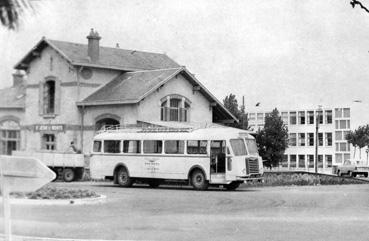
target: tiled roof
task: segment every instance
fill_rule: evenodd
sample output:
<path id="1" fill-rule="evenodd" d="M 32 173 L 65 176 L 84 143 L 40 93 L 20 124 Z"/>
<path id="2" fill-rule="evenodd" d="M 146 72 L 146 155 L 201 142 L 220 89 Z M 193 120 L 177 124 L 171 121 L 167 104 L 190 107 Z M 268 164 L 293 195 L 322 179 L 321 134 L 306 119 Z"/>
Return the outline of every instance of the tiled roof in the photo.
<path id="1" fill-rule="evenodd" d="M 25 106 L 25 92 L 24 87 L 20 86 L 16 87 L 12 87 L 3 89 L 0 89 L 0 108 L 10 108 L 8 109 L 15 108 L 24 108 Z"/>
<path id="2" fill-rule="evenodd" d="M 119 76 L 93 93 L 82 101 L 77 103 L 77 105 L 82 106 L 104 105 L 119 104 L 132 104 L 137 103 L 174 77 L 180 73 L 184 75 L 186 79 L 196 86 L 200 87 L 200 92 L 211 102 L 216 103 L 213 109 L 213 113 L 223 118 L 228 119 L 237 120 L 222 104 L 222 103 L 218 100 L 194 77 L 185 67 L 176 68 L 144 71 L 127 72 Z"/>
<path id="3" fill-rule="evenodd" d="M 14 67 L 17 69 L 23 69 L 22 64 L 28 65 L 35 56 L 31 53 L 34 51 L 40 51 L 48 45 L 52 47 L 74 65 L 87 66 L 91 66 L 101 68 L 124 70 L 128 71 L 141 70 L 149 70 L 181 67 L 176 62 L 164 54 L 146 52 L 116 48 L 104 47 L 100 46 L 100 54 L 97 62 L 91 62 L 88 57 L 87 52 L 88 44 L 83 44 L 53 40 L 43 39 Z"/>
<path id="4" fill-rule="evenodd" d="M 164 69 L 158 70 L 146 71 L 128 72 L 121 75 L 116 78 L 83 100 L 80 104 L 84 105 L 109 104 L 118 104 L 137 103 L 149 93 L 158 87 L 166 81 L 171 78 L 178 73 L 183 70 L 182 66 L 181 68 Z"/>

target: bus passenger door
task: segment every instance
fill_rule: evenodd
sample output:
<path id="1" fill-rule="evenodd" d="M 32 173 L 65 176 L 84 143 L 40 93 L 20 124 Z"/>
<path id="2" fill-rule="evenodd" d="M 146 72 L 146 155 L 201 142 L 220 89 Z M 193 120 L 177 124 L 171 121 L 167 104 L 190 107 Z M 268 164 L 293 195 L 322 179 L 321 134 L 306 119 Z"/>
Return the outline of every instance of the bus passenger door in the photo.
<path id="1" fill-rule="evenodd" d="M 210 176 L 211 182 L 215 183 L 218 182 L 224 182 L 225 178 L 226 168 L 226 141 L 224 140 L 212 140 L 210 146 Z"/>
<path id="2" fill-rule="evenodd" d="M 227 152 L 226 155 L 225 161 L 226 165 L 225 163 L 226 168 L 225 173 L 225 179 L 228 180 L 232 180 L 234 179 L 234 175 L 232 173 L 233 168 L 233 164 L 232 155 L 231 155 L 229 147 L 226 147 Z"/>

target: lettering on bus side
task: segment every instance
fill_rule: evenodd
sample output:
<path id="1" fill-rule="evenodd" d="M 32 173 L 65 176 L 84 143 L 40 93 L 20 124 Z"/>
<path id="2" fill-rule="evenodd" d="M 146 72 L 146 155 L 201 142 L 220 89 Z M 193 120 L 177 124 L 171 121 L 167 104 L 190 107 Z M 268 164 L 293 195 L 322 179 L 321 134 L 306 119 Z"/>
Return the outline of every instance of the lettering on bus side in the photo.
<path id="1" fill-rule="evenodd" d="M 160 167 L 160 161 L 159 163 L 157 159 L 150 159 L 146 160 L 144 164 L 146 171 L 148 171 L 150 173 L 154 173 L 158 171 L 159 171 Z"/>

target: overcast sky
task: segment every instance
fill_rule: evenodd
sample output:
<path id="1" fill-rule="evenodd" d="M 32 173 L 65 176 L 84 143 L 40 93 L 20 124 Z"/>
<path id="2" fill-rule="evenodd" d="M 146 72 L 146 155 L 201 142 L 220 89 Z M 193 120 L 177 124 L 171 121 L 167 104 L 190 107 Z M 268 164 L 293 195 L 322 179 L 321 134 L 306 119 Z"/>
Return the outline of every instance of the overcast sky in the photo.
<path id="1" fill-rule="evenodd" d="M 33 2 L 36 13 L 26 17 L 18 31 L 13 32 L 0 28 L 1 59 L 0 64 L 0 87 L 10 86 L 12 82 L 11 75 L 13 66 L 44 36 L 51 39 L 87 43 L 86 37 L 91 27 L 95 28 L 102 37 L 101 45 L 114 47 L 117 42 L 121 48 L 165 53 L 180 64 L 185 66 L 217 97 L 221 100 L 229 93 L 237 94 L 240 103 L 244 94 L 246 101 L 246 109 L 252 109 L 258 101 L 264 109 L 275 107 L 282 109 L 291 108 L 314 108 L 319 104 L 324 106 L 351 105 L 353 100 L 361 100 L 364 106 L 369 103 L 369 14 L 358 8 L 352 9 L 349 0 L 311 1 L 286 0 L 272 1 L 267 0 L 244 1 L 189 0 L 183 1 L 170 0 L 166 1 L 130 0 L 123 1 L 115 0 L 104 1 L 72 0 L 41 0 Z"/>

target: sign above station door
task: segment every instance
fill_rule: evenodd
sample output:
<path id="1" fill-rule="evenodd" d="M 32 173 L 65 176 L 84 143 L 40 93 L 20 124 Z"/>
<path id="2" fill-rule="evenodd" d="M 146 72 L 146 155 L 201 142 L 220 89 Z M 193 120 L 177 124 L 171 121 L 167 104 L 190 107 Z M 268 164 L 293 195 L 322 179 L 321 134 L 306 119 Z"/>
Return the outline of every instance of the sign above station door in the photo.
<path id="1" fill-rule="evenodd" d="M 35 124 L 34 127 L 34 131 L 37 132 L 47 131 L 56 132 L 65 132 L 65 125 L 63 124 Z"/>

